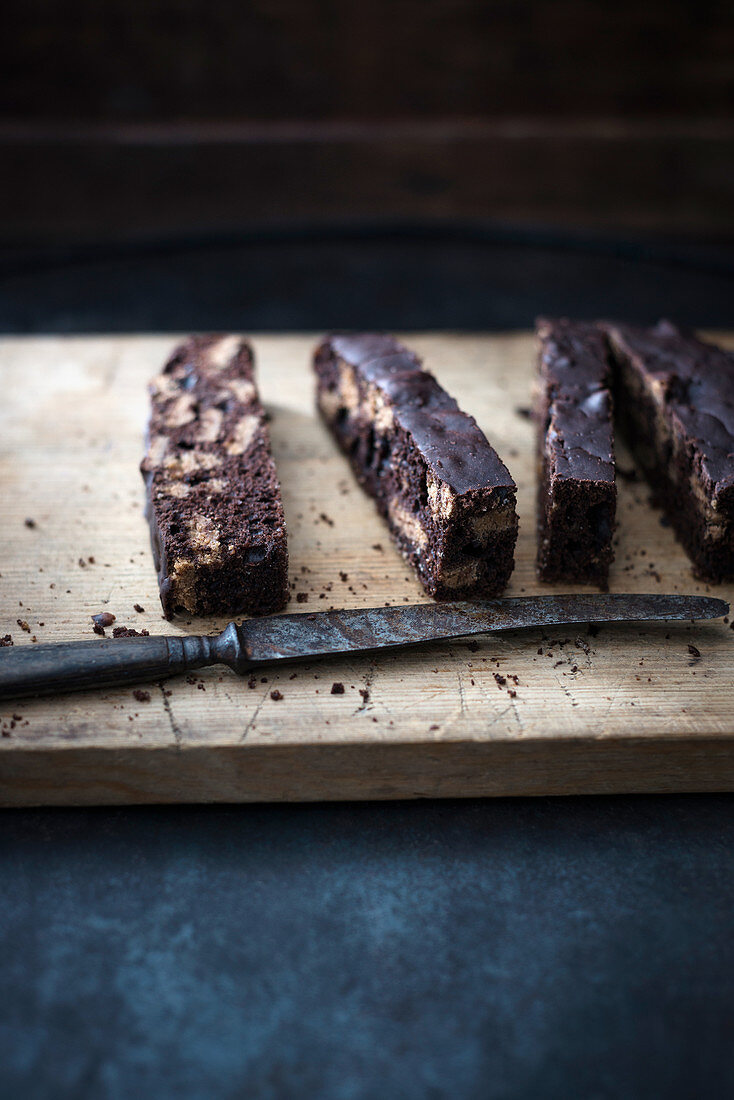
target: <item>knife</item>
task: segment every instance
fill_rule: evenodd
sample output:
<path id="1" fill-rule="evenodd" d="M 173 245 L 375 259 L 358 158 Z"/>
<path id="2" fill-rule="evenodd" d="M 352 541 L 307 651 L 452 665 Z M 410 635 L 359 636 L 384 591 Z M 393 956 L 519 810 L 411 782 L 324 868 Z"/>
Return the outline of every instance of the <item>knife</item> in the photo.
<path id="1" fill-rule="evenodd" d="M 440 603 L 280 615 L 230 624 L 217 636 L 151 636 L 24 646 L 0 651 L 0 700 L 94 688 L 109 688 L 153 681 L 220 663 L 241 675 L 262 664 L 366 652 L 506 630 L 588 623 L 710 619 L 727 615 L 730 606 L 723 600 L 698 596 L 642 594 L 573 594 L 512 598 L 475 602 Z"/>

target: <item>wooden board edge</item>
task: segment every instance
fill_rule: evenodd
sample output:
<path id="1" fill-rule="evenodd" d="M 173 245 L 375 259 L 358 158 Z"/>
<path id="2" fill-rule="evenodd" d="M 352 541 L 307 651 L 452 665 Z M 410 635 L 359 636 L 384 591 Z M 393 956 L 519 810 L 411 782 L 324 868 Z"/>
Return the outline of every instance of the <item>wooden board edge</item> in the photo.
<path id="1" fill-rule="evenodd" d="M 124 805 L 140 804 L 376 800 L 427 798 L 537 796 L 588 794 L 719 792 L 734 790 L 734 734 L 680 739 L 621 738 L 553 741 L 407 743 L 289 746 L 167 746 L 145 749 L 66 748 L 62 751 L 25 749 L 3 754 L 0 794 L 1 807 Z"/>

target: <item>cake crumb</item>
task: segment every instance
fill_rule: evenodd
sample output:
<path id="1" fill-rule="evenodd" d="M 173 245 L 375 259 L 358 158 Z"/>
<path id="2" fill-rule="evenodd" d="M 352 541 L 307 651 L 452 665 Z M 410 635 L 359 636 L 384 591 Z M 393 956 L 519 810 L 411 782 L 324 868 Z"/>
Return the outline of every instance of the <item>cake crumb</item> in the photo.
<path id="1" fill-rule="evenodd" d="M 496 682 L 499 688 L 505 687 L 507 681 L 505 677 L 499 673 L 495 672 L 493 675 Z"/>
<path id="2" fill-rule="evenodd" d="M 275 689 L 270 692 L 270 698 L 275 701 L 279 701 L 283 699 L 283 694 L 277 689 Z"/>
<path id="3" fill-rule="evenodd" d="M 140 631 L 123 626 L 113 628 L 113 638 L 144 637 L 150 636 L 148 630 L 144 629 Z"/>
<path id="4" fill-rule="evenodd" d="M 300 592 L 296 594 L 296 600 L 300 603 L 304 603 L 308 601 L 308 593 L 304 592 Z"/>
<path id="5" fill-rule="evenodd" d="M 116 616 L 109 612 L 100 612 L 102 613 L 93 614 L 91 617 L 94 623 L 94 628 L 95 633 L 100 633 L 104 636 L 104 628 L 111 626 L 116 620 Z"/>
<path id="6" fill-rule="evenodd" d="M 8 633 L 2 637 L 0 637 L 0 648 L 5 647 L 11 646 L 14 644 L 13 640 L 12 635 Z"/>
<path id="7" fill-rule="evenodd" d="M 30 629 L 29 625 L 26 621 L 21 619 L 17 619 L 17 624 L 25 633 L 30 633 Z"/>
<path id="8" fill-rule="evenodd" d="M 344 694 L 345 690 L 344 684 L 341 682 L 333 682 L 331 688 L 331 694 L 334 695 L 340 694 Z"/>
<path id="9" fill-rule="evenodd" d="M 33 518 L 29 517 L 24 520 L 25 527 L 32 529 L 36 527 L 36 522 Z"/>
<path id="10" fill-rule="evenodd" d="M 142 689 L 135 689 L 132 693 L 134 697 L 137 701 L 146 703 L 151 701 L 151 696 L 149 691 Z"/>
<path id="11" fill-rule="evenodd" d="M 133 606 L 134 610 L 138 613 L 144 613 L 145 611 L 144 607 L 142 607 L 139 603 L 135 603 Z"/>

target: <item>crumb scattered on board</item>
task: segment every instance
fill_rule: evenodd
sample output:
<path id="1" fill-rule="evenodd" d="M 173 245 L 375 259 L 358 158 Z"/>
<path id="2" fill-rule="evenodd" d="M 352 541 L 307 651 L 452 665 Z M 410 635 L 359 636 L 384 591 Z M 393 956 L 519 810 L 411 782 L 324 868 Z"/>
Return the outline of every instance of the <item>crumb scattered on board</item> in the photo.
<path id="1" fill-rule="evenodd" d="M 105 636 L 105 628 L 111 626 L 116 620 L 116 616 L 109 612 L 101 612 L 92 615 L 93 624 L 93 630 L 97 635 Z"/>

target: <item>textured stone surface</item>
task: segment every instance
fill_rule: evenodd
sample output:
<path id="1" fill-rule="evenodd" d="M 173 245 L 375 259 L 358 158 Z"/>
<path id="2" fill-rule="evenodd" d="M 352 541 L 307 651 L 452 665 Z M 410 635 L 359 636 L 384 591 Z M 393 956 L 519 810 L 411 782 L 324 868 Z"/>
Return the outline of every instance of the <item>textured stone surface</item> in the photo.
<path id="1" fill-rule="evenodd" d="M 98 811 L 12 812 L 1 817 L 0 876 L 3 883 L 0 1072 L 3 1097 L 247 1097 L 346 1100 L 357 1097 L 456 1098 L 681 1097 L 727 1095 L 734 1086 L 730 1049 L 734 962 L 732 937 L 734 819 L 731 796 Z"/>

